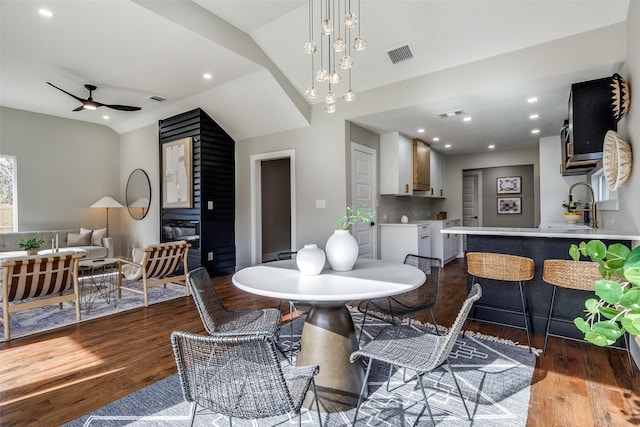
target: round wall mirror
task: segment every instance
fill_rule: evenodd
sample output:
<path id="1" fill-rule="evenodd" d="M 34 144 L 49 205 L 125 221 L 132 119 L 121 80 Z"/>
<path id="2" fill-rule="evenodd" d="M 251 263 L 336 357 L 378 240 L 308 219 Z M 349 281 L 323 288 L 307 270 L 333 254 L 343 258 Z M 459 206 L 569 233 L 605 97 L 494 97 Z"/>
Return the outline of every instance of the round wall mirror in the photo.
<path id="1" fill-rule="evenodd" d="M 131 174 L 128 180 L 126 188 L 126 202 L 127 208 L 132 218 L 139 220 L 143 219 L 148 212 L 151 198 L 151 192 L 150 181 L 146 172 L 141 169 L 135 169 Z"/>

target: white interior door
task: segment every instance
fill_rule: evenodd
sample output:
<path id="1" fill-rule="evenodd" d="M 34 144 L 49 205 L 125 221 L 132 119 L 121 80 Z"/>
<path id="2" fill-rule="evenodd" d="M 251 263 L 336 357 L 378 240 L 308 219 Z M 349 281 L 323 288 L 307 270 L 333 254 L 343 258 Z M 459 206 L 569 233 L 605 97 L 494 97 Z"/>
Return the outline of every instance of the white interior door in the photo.
<path id="1" fill-rule="evenodd" d="M 376 210 L 376 196 L 377 192 L 376 183 L 376 150 L 351 142 L 351 166 L 352 198 L 352 205 L 356 207 L 364 205 L 370 210 Z M 352 233 L 358 242 L 359 246 L 359 257 L 377 259 L 377 245 L 375 221 L 369 223 L 362 223 L 354 224 L 352 228 Z"/>

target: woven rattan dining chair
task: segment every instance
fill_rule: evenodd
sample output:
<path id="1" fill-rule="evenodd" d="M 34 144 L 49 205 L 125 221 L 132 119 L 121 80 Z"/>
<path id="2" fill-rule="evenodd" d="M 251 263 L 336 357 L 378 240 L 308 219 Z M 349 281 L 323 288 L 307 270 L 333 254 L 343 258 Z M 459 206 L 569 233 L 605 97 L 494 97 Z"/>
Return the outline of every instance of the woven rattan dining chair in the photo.
<path id="1" fill-rule="evenodd" d="M 273 336 L 264 334 L 237 336 L 203 336 L 175 330 L 171 336 L 172 343 L 185 400 L 191 403 L 191 426 L 194 421 L 198 407 L 229 417 L 229 425 L 232 426 L 232 418 L 253 419 L 289 414 L 297 415 L 299 427 L 301 424 L 301 408 L 309 388 L 313 388 L 319 423 L 322 427 L 314 379 L 319 370 L 317 365 L 303 366 L 281 365 Z"/>
<path id="2" fill-rule="evenodd" d="M 529 258 L 519 256 L 495 253 L 471 252 L 466 255 L 468 274 L 472 276 L 472 285 L 478 278 L 498 281 L 518 283 L 519 291 L 520 295 L 521 311 L 511 310 L 506 309 L 502 311 L 509 313 L 516 313 L 522 315 L 524 325 L 521 326 L 474 318 L 475 309 L 485 307 L 484 305 L 478 303 L 474 304 L 474 310 L 467 320 L 471 320 L 519 329 L 526 330 L 527 340 L 530 353 L 531 351 L 531 323 L 528 308 L 525 285 L 525 282 L 531 280 L 534 276 L 535 265 L 533 260 Z M 494 306 L 490 306 L 492 309 L 497 310 Z M 505 287 L 505 293 L 509 291 Z"/>
<path id="3" fill-rule="evenodd" d="M 392 325 L 385 328 L 371 341 L 358 351 L 352 353 L 350 359 L 353 364 L 359 357 L 368 358 L 367 370 L 353 420 L 353 425 L 355 425 L 360 406 L 366 394 L 367 381 L 374 360 L 390 364 L 389 379 L 395 366 L 398 369 L 404 368 L 416 372 L 415 378 L 420 389 L 424 400 L 424 406 L 413 424 L 417 424 L 425 409 L 427 409 L 434 427 L 436 425 L 422 381 L 424 375 L 446 364 L 453 378 L 456 387 L 466 411 L 468 419 L 472 419 L 454 373 L 452 365 L 447 361 L 465 321 L 473 305 L 482 296 L 482 290 L 480 284 L 474 284 L 456 319 L 446 335 L 442 336 L 420 331 L 406 325 Z M 387 381 L 387 391 L 389 386 L 390 381 Z"/>
<path id="4" fill-rule="evenodd" d="M 403 319 L 407 319 L 410 326 L 412 317 L 422 312 L 430 311 L 436 334 L 439 334 L 435 317 L 433 311 L 437 301 L 441 269 L 442 267 L 441 260 L 437 258 L 426 257 L 412 254 L 405 256 L 404 264 L 413 266 L 423 271 L 427 277 L 424 284 L 414 290 L 396 296 L 361 301 L 357 308 L 363 315 L 360 331 L 359 343 L 363 334 L 367 315 L 392 324 L 401 323 Z"/>
<path id="5" fill-rule="evenodd" d="M 281 324 L 281 312 L 274 308 L 264 309 L 230 310 L 225 307 L 205 267 L 200 267 L 187 274 L 187 280 L 196 306 L 206 330 L 211 335 L 232 335 L 257 334 L 272 335 L 277 341 Z"/>
<path id="6" fill-rule="evenodd" d="M 586 261 L 561 260 L 557 259 L 544 260 L 543 275 L 543 280 L 547 283 L 553 285 L 553 289 L 549 311 L 546 324 L 544 345 L 543 350 L 543 356 L 546 352 L 548 337 L 550 336 L 581 341 L 583 339 L 578 339 L 570 338 L 565 335 L 559 335 L 550 333 L 551 319 L 569 322 L 565 319 L 553 318 L 553 312 L 555 304 L 556 292 L 559 287 L 594 292 L 595 286 L 595 282 L 603 279 L 597 263 Z M 628 334 L 624 334 L 625 347 L 614 347 L 625 350 L 627 354 L 630 367 L 631 375 L 635 376 L 633 362 L 629 351 Z"/>

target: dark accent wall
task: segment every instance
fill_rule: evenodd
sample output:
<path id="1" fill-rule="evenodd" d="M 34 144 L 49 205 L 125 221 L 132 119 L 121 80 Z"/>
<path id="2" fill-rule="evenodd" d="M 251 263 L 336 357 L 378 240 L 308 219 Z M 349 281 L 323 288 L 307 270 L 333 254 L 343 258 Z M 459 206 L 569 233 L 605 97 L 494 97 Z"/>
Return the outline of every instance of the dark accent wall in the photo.
<path id="1" fill-rule="evenodd" d="M 483 186 L 482 193 L 483 200 L 482 209 L 482 226 L 487 227 L 519 227 L 527 228 L 536 226 L 535 221 L 535 211 L 534 176 L 533 165 L 497 167 L 483 169 L 482 186 Z M 514 177 L 521 176 L 521 193 L 517 194 L 497 194 L 497 177 Z M 503 197 L 514 197 L 521 198 L 521 214 L 498 214 L 498 199 Z"/>
<path id="2" fill-rule="evenodd" d="M 235 142 L 220 126 L 200 108 L 159 121 L 160 168 L 162 172 L 162 144 L 186 137 L 193 137 L 193 208 L 161 208 L 160 227 L 167 221 L 176 220 L 200 221 L 200 242 L 190 249 L 188 263 L 189 271 L 203 265 L 212 277 L 231 274 L 235 271 L 236 258 L 234 225 L 235 221 Z M 162 173 L 160 179 L 160 189 L 163 185 Z"/>

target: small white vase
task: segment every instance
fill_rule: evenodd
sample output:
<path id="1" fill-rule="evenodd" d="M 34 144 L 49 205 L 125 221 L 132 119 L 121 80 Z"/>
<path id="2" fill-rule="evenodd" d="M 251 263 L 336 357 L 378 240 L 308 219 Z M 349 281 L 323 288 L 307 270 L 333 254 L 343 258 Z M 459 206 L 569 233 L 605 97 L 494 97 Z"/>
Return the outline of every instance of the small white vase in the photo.
<path id="1" fill-rule="evenodd" d="M 359 255 L 359 248 L 357 240 L 350 234 L 349 230 L 335 230 L 334 232 L 327 241 L 325 249 L 327 258 L 333 271 L 351 271 Z"/>
<path id="2" fill-rule="evenodd" d="M 402 215 L 401 218 L 401 223 L 405 224 L 409 222 L 408 216 L 406 215 Z"/>
<path id="3" fill-rule="evenodd" d="M 296 262 L 301 274 L 306 276 L 319 275 L 324 267 L 326 258 L 324 251 L 315 244 L 306 244 L 303 248 L 298 251 L 296 255 Z"/>

